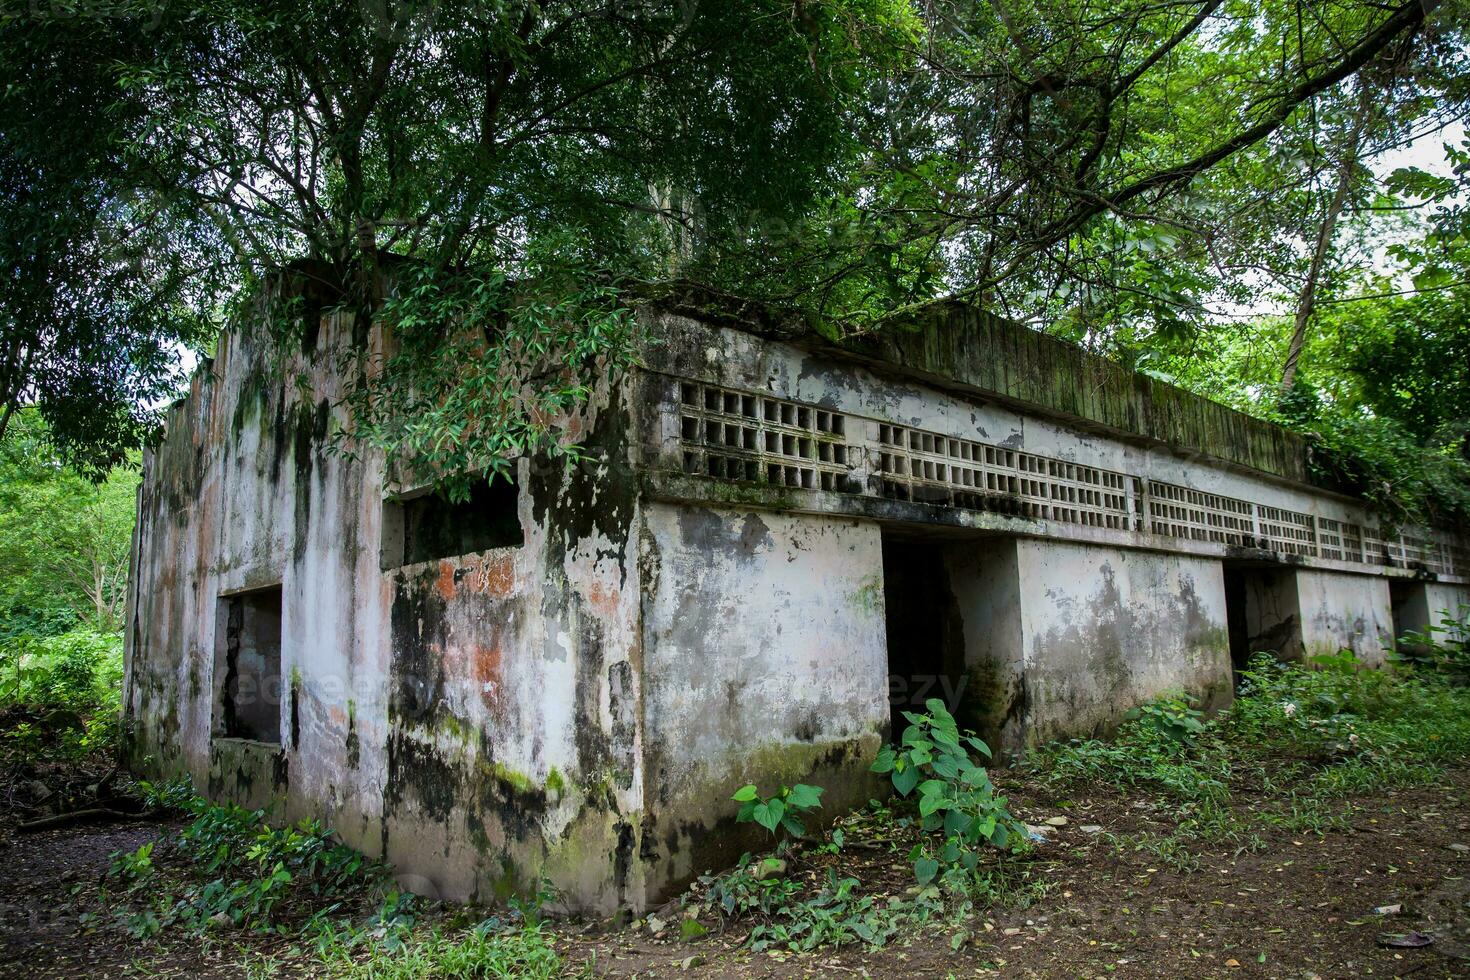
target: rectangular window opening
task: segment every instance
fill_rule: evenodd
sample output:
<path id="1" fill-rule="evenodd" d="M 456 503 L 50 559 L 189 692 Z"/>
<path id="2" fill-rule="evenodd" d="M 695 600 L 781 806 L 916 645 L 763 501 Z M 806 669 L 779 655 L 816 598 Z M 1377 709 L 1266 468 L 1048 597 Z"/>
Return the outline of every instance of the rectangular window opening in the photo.
<path id="1" fill-rule="evenodd" d="M 518 485 L 512 477 L 499 475 L 473 481 L 466 500 L 455 502 L 439 491 L 403 500 L 384 500 L 381 564 L 385 569 L 421 562 L 439 560 L 505 547 L 521 547 L 525 541 L 518 508 Z"/>
<path id="2" fill-rule="evenodd" d="M 218 599 L 216 639 L 216 677 L 222 677 L 215 730 L 217 735 L 272 744 L 280 744 L 282 688 L 281 661 L 282 637 L 282 589 L 278 586 L 257 591 L 224 596 Z"/>

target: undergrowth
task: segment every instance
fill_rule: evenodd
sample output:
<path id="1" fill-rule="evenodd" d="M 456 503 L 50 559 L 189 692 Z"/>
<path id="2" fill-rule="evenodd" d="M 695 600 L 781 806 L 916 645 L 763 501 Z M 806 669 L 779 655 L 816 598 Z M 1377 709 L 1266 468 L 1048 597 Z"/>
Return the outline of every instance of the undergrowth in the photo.
<path id="1" fill-rule="evenodd" d="M 1035 781 L 1053 791 L 1077 784 L 1105 784 L 1132 795 L 1146 796 L 1174 818 L 1171 831 L 1107 837 L 1118 849 L 1146 851 L 1178 871 L 1199 866 L 1194 851 L 1201 844 L 1229 845 L 1239 851 L 1263 850 L 1274 834 L 1323 834 L 1346 828 L 1355 796 L 1387 789 L 1432 785 L 1444 778 L 1444 763 L 1470 755 L 1470 689 L 1459 685 L 1456 668 L 1463 651 L 1434 646 L 1432 637 L 1419 636 L 1414 660 L 1393 655 L 1384 669 L 1367 669 L 1348 651 L 1313 658 L 1307 665 L 1283 663 L 1270 654 L 1257 655 L 1243 672 L 1233 706 L 1209 721 L 1183 696 L 1166 696 L 1132 713 L 1112 739 L 1075 740 L 1047 745 L 1030 754 L 1024 767 Z M 1237 802 L 1243 792 L 1251 793 L 1250 807 Z"/>
<path id="2" fill-rule="evenodd" d="M 512 902 L 508 913 L 453 927 L 416 928 L 425 903 L 395 886 L 388 866 L 347 846 L 314 819 L 274 828 L 263 811 L 210 803 L 179 784 L 155 787 L 145 783 L 140 786 L 151 808 L 181 811 L 189 822 L 160 851 L 155 843 L 114 855 L 99 898 L 117 925 L 137 939 L 148 939 L 172 927 L 205 936 L 236 929 L 294 937 L 313 948 L 324 976 L 384 980 L 413 977 L 478 978 L 539 978 L 565 975 L 565 965 L 544 934 L 539 910 L 555 894 L 544 888 L 529 900 Z M 275 976 L 276 966 L 265 960 L 251 972 L 261 976 Z M 467 907 L 458 912 L 461 920 L 472 911 Z"/>
<path id="3" fill-rule="evenodd" d="M 1282 837 L 1347 830 L 1357 797 L 1386 789 L 1433 784 L 1470 752 L 1470 694 L 1452 661 L 1437 664 L 1435 648 L 1420 641 L 1413 657 L 1394 657 L 1385 669 L 1366 669 L 1349 652 L 1288 665 L 1261 654 L 1243 672 L 1233 707 L 1210 719 L 1183 695 L 1166 696 L 1132 711 L 1114 737 L 1055 743 L 1033 752 L 1019 767 L 1035 788 L 1053 792 L 1080 785 L 1108 785 L 1167 821 L 1168 830 L 1116 835 L 1094 829 L 1103 843 L 1183 873 L 1201 868 L 1205 846 L 1244 852 L 1265 850 Z M 873 764 L 894 785 L 895 796 L 840 818 L 819 834 L 807 828 L 820 809 L 820 786 L 743 786 L 736 794 L 743 819 L 768 830 L 777 844 L 768 854 L 745 854 L 733 869 L 700 877 L 676 905 L 672 923 L 649 916 L 649 928 L 682 941 L 697 941 L 712 930 L 733 931 L 749 950 L 800 952 L 857 945 L 876 948 L 938 932 L 956 948 L 970 941 L 977 912 L 996 907 L 1025 908 L 1044 897 L 1053 883 L 1036 858 L 1040 830 L 1018 820 L 982 765 L 990 750 L 935 700 Z M 173 843 L 115 856 L 104 898 L 119 925 L 142 938 L 174 926 L 204 935 L 231 928 L 290 935 L 314 948 L 322 975 L 349 977 L 551 977 L 568 970 L 539 915 L 550 891 L 484 921 L 427 919 L 419 900 L 396 889 L 386 866 L 351 850 L 315 821 L 273 828 L 263 812 L 208 804 L 182 788 L 144 786 L 149 806 L 181 809 L 189 821 Z M 853 862 L 858 848 L 877 856 L 877 862 Z"/>

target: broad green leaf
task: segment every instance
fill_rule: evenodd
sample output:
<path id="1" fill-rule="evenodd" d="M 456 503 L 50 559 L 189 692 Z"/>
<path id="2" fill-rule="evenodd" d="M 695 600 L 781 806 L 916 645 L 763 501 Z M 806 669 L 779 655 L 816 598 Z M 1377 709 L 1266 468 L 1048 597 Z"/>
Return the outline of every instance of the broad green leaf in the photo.
<path id="1" fill-rule="evenodd" d="M 902 771 L 895 772 L 892 778 L 895 790 L 902 796 L 907 797 L 919 782 L 919 771 L 912 766 Z"/>
<path id="2" fill-rule="evenodd" d="M 787 800 L 789 805 L 799 809 L 806 809 L 820 807 L 820 797 L 823 792 L 823 788 L 805 784 L 798 784 L 792 788 Z"/>

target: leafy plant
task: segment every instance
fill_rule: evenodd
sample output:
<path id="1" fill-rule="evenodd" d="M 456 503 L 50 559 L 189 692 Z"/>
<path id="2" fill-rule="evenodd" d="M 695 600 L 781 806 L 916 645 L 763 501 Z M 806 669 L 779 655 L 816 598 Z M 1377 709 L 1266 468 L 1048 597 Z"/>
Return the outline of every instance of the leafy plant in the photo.
<path id="1" fill-rule="evenodd" d="M 877 904 L 873 897 L 855 894 L 859 879 L 839 876 L 829 868 L 825 886 L 811 899 L 784 905 L 775 921 L 757 925 L 749 936 L 752 950 L 760 951 L 773 946 L 781 946 L 794 951 L 807 951 L 825 946 L 838 947 L 860 941 L 879 947 L 898 931 L 902 920 Z"/>
<path id="2" fill-rule="evenodd" d="M 223 920 L 240 927 L 268 930 L 278 929 L 309 905 L 311 919 L 318 920 L 341 907 L 342 902 L 377 891 L 387 892 L 387 915 L 400 918 L 410 910 L 412 898 L 393 896 L 387 867 L 336 841 L 333 834 L 311 819 L 276 829 L 266 823 L 264 811 L 211 803 L 197 796 L 183 802 L 183 809 L 193 817 L 180 833 L 175 849 L 187 862 L 184 881 L 150 882 L 149 907 L 161 928 L 176 923 L 201 931 Z M 157 861 L 150 846 L 146 851 L 114 856 L 110 876 L 127 884 L 132 895 Z M 152 798 L 177 801 L 181 791 L 150 789 Z M 124 915 L 142 915 L 126 909 Z"/>
<path id="3" fill-rule="evenodd" d="M 820 807 L 821 787 L 804 784 L 789 787 L 783 785 L 772 797 L 762 797 L 754 784 L 747 784 L 734 793 L 731 799 L 742 804 L 737 814 L 737 823 L 755 822 L 775 835 L 782 829 L 793 838 L 805 837 L 806 829 L 800 816 Z"/>
<path id="4" fill-rule="evenodd" d="M 1194 707 L 1194 700 L 1182 694 L 1167 694 L 1139 707 L 1132 709 L 1125 714 L 1125 720 L 1137 722 L 1141 726 L 1149 728 L 1176 742 L 1187 743 L 1195 736 L 1204 731 L 1203 713 Z"/>
<path id="5" fill-rule="evenodd" d="M 705 900 L 724 916 L 769 915 L 785 907 L 801 890 L 800 884 L 782 876 L 779 872 L 786 864 L 778 857 L 765 857 L 758 860 L 746 852 L 731 870 L 723 874 L 701 876 L 698 882 Z"/>
<path id="6" fill-rule="evenodd" d="M 323 959 L 337 977 L 369 980 L 416 980 L 427 976 L 449 980 L 547 980 L 565 975 L 563 961 L 540 926 L 528 923 L 507 930 L 489 919 L 457 937 L 437 929 L 424 938 L 387 946 L 334 942 L 323 951 Z"/>
<path id="7" fill-rule="evenodd" d="M 149 842 L 139 847 L 136 851 L 113 854 L 108 874 L 136 883 L 152 875 L 154 868 L 151 854 L 155 843 Z"/>
<path id="8" fill-rule="evenodd" d="M 972 732 L 960 732 L 956 722 L 939 699 L 929 699 L 924 714 L 903 712 L 909 723 L 898 746 L 884 746 L 871 766 L 872 772 L 889 774 L 896 792 L 906 798 L 917 789 L 922 830 L 940 834 L 943 842 L 937 847 L 927 840 L 915 846 L 910 855 L 919 885 L 929 884 L 943 868 L 959 867 L 972 874 L 978 866 L 978 847 L 987 844 L 1003 849 L 1024 837 L 1024 826 L 1008 811 L 1005 798 L 997 796 L 986 770 L 972 760 L 971 751 L 989 758 L 990 748 Z"/>
<path id="9" fill-rule="evenodd" d="M 1470 605 L 1461 604 L 1453 615 L 1449 610 L 1443 610 L 1438 625 L 1428 624 L 1422 631 L 1406 630 L 1395 647 L 1395 660 L 1414 669 L 1440 674 L 1458 684 L 1470 683 Z"/>

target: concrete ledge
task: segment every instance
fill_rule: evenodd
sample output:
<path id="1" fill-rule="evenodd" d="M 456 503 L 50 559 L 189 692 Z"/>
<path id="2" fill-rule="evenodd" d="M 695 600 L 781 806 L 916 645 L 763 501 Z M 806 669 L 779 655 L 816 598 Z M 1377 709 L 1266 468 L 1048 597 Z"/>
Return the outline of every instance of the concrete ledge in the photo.
<path id="1" fill-rule="evenodd" d="M 640 477 L 644 494 L 650 499 L 667 502 L 861 518 L 887 524 L 902 524 L 931 529 L 936 534 L 964 532 L 1072 542 L 1132 550 L 1184 555 L 1290 568 L 1302 568 L 1403 580 L 1441 582 L 1454 585 L 1470 583 L 1470 579 L 1393 566 L 1356 563 L 1142 533 L 1023 518 L 991 512 L 897 500 L 862 494 L 735 483 L 705 476 L 665 472 L 647 472 Z"/>

